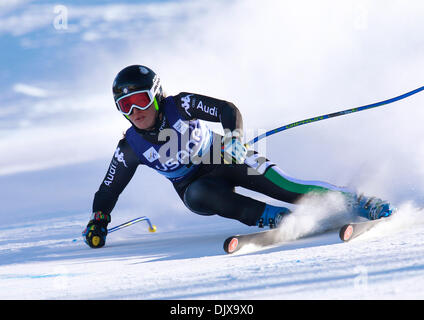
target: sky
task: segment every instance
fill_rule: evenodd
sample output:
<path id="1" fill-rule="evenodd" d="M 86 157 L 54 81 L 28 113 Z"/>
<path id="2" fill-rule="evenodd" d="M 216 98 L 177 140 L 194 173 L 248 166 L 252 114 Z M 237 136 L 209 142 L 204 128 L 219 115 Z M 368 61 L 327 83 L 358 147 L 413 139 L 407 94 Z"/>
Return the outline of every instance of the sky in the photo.
<path id="1" fill-rule="evenodd" d="M 73 177 L 78 177 L 78 168 L 85 163 L 96 164 L 96 182 L 89 182 L 91 190 L 100 183 L 119 140 L 129 124 L 115 109 L 111 91 L 113 79 L 119 70 L 130 64 L 145 64 L 160 74 L 165 91 L 171 95 L 184 91 L 193 92 L 231 101 L 242 111 L 247 138 L 266 130 L 307 118 L 388 99 L 419 87 L 424 84 L 424 40 L 419 35 L 423 27 L 424 4 L 420 1 L 352 1 L 260 1 L 188 1 L 53 1 L 5 0 L 0 3 L 0 150 L 0 188 L 6 191 L 5 183 L 25 174 L 32 177 L 54 179 L 53 171 L 73 172 Z M 422 93 L 392 105 L 292 129 L 268 138 L 264 146 L 267 156 L 289 174 L 299 179 L 321 180 L 340 185 L 350 185 L 368 194 L 374 194 L 400 202 L 410 200 L 423 202 L 424 180 L 424 131 L 422 125 L 424 97 Z M 145 179 L 156 179 L 150 173 L 140 172 Z M 150 183 L 161 185 L 160 179 Z"/>

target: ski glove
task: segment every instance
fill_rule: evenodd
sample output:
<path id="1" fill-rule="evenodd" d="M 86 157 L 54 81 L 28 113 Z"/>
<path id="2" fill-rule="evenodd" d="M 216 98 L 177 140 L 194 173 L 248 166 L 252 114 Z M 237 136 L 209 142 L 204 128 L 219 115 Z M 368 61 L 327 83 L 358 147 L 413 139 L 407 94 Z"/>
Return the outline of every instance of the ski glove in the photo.
<path id="1" fill-rule="evenodd" d="M 86 243 L 92 248 L 100 248 L 104 246 L 106 241 L 107 231 L 107 226 L 111 219 L 109 214 L 104 214 L 100 211 L 93 213 L 90 220 L 82 234 Z"/>
<path id="2" fill-rule="evenodd" d="M 241 140 L 242 138 L 240 134 L 236 130 L 234 133 L 230 132 L 225 135 L 222 139 L 222 156 L 225 164 L 243 164 L 246 157 L 247 149 Z"/>

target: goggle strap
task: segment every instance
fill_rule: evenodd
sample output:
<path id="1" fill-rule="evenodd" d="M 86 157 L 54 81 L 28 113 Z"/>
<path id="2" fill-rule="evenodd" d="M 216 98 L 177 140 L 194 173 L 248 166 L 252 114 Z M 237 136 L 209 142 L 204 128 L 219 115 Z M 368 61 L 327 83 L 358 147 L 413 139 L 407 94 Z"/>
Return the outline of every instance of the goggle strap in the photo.
<path id="1" fill-rule="evenodd" d="M 156 97 L 154 97 L 154 104 L 156 111 L 159 111 L 159 107 Z"/>

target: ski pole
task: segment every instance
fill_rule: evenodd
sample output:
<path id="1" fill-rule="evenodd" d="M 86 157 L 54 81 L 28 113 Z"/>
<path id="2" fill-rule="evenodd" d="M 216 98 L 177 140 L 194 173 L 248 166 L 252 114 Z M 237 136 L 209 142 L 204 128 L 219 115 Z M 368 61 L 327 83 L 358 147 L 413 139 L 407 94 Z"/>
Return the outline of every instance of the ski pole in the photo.
<path id="1" fill-rule="evenodd" d="M 157 230 L 156 226 L 151 224 L 150 220 L 145 216 L 141 216 L 141 217 L 136 218 L 109 229 L 108 228 L 108 233 L 110 233 L 121 229 L 132 225 L 138 222 L 145 221 L 149 224 L 149 229 L 148 227 L 149 232 L 154 232 Z"/>
<path id="2" fill-rule="evenodd" d="M 310 118 L 288 124 L 269 131 L 256 137 L 247 143 L 248 146 L 252 145 L 256 142 L 264 138 L 279 132 L 306 124 L 307 124 L 327 119 L 339 116 L 353 113 L 385 105 L 404 99 L 419 92 L 424 90 L 424 86 L 423 86 L 414 90 L 393 98 L 371 104 L 345 110 L 328 114 Z"/>

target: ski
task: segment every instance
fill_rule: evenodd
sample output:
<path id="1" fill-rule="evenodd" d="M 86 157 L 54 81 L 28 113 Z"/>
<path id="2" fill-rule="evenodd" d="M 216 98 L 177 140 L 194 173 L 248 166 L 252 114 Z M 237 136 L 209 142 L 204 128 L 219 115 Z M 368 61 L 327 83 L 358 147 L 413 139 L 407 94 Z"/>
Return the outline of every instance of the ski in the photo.
<path id="1" fill-rule="evenodd" d="M 254 245 L 260 247 L 265 247 L 293 241 L 298 239 L 325 233 L 334 230 L 338 230 L 338 228 L 331 226 L 314 231 L 299 237 L 294 238 L 285 232 L 283 225 L 282 227 L 274 228 L 247 234 L 240 234 L 234 235 L 229 237 L 224 241 L 223 248 L 226 253 L 231 254 L 235 252 L 240 250 L 248 245 Z"/>
<path id="2" fill-rule="evenodd" d="M 245 234 L 240 234 L 229 237 L 224 241 L 223 248 L 226 253 L 231 254 L 240 250 L 247 245 L 255 245 L 260 247 L 264 247 L 281 243 L 285 241 L 284 232 L 279 228 Z M 340 228 L 339 234 L 341 241 L 347 242 L 363 234 L 383 221 L 389 221 L 392 217 L 386 217 L 375 220 L 371 220 L 349 223 Z M 322 231 L 318 233 L 323 233 L 326 231 Z"/>
<path id="3" fill-rule="evenodd" d="M 370 220 L 366 221 L 349 223 L 350 224 L 345 224 L 340 230 L 339 235 L 341 240 L 345 242 L 347 242 L 361 235 L 374 227 L 378 224 L 383 221 L 387 221 L 391 218 L 389 217 L 385 218 L 382 218 L 374 220 Z"/>
<path id="4" fill-rule="evenodd" d="M 241 234 L 232 236 L 227 238 L 224 242 L 223 248 L 225 252 L 230 254 L 240 250 L 243 247 L 249 244 L 260 246 L 262 247 L 271 245 L 276 244 L 283 241 L 282 232 L 280 228 L 274 228 L 276 229 L 271 229 L 248 234 Z"/>

